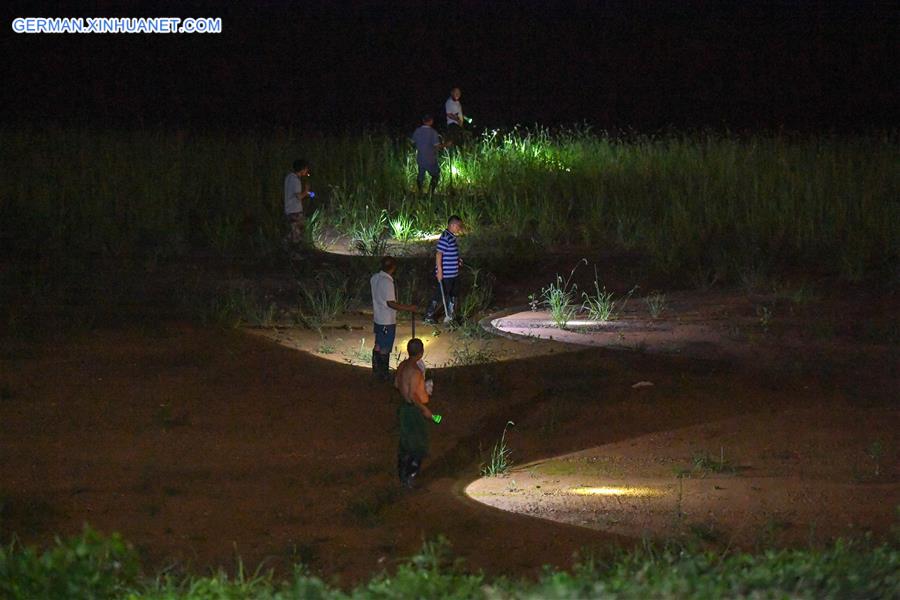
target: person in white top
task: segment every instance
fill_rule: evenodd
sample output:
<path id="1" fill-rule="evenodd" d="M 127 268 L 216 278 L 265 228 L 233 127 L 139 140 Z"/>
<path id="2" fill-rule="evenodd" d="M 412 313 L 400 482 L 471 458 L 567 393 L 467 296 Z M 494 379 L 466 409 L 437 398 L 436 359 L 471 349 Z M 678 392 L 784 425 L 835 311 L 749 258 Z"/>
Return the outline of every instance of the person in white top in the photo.
<path id="1" fill-rule="evenodd" d="M 456 125 L 462 127 L 464 126 L 464 120 L 460 100 L 461 96 L 461 92 L 459 88 L 454 87 L 451 91 L 449 97 L 445 103 L 445 109 L 447 121 L 447 125 Z"/>
<path id="2" fill-rule="evenodd" d="M 290 230 L 287 240 L 293 244 L 299 243 L 303 240 L 304 221 L 304 202 L 308 199 L 314 198 L 315 194 L 311 190 L 307 178 L 310 172 L 309 163 L 303 159 L 293 161 L 292 170 L 284 177 L 284 211 Z"/>
<path id="3" fill-rule="evenodd" d="M 447 133 L 447 139 L 455 144 L 460 142 L 462 137 L 462 132 L 465 122 L 462 107 L 460 102 L 461 92 L 458 87 L 454 87 L 450 92 L 450 97 L 445 101 L 445 106 Z"/>
<path id="4" fill-rule="evenodd" d="M 370 278 L 370 283 L 372 296 L 375 342 L 372 352 L 372 361 L 373 375 L 378 379 L 389 382 L 389 361 L 396 334 L 396 315 L 397 311 L 419 312 L 419 308 L 414 305 L 399 304 L 396 300 L 396 293 L 393 274 L 396 270 L 396 260 L 390 256 L 384 256 L 381 261 L 381 270 Z"/>

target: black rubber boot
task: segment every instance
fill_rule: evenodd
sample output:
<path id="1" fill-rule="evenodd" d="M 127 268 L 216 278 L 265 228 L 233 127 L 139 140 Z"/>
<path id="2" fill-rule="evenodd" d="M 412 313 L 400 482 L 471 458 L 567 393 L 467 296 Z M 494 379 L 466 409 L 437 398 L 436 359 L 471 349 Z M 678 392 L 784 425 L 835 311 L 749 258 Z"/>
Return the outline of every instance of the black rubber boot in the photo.
<path id="1" fill-rule="evenodd" d="M 424 316 L 423 321 L 429 324 L 435 324 L 434 314 L 438 310 L 439 304 L 436 300 L 432 300 L 429 305 Z"/>
<path id="2" fill-rule="evenodd" d="M 378 380 L 386 382 L 390 380 L 389 364 L 390 358 L 390 354 L 383 354 L 374 349 L 372 350 L 372 363 L 373 377 Z"/>

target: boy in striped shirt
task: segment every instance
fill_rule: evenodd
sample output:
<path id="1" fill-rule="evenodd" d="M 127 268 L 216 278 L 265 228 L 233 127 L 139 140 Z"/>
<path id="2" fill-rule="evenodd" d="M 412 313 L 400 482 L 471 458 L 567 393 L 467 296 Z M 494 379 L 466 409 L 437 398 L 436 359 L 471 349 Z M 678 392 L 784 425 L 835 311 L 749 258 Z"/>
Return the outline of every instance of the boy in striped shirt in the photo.
<path id="1" fill-rule="evenodd" d="M 424 319 L 426 323 L 435 324 L 434 314 L 446 302 L 446 310 L 445 321 L 452 320 L 457 302 L 458 290 L 458 278 L 462 263 L 460 256 L 457 239 L 463 228 L 463 224 L 460 216 L 454 215 L 449 218 L 447 227 L 438 240 L 435 258 L 435 276 L 437 285 Z"/>

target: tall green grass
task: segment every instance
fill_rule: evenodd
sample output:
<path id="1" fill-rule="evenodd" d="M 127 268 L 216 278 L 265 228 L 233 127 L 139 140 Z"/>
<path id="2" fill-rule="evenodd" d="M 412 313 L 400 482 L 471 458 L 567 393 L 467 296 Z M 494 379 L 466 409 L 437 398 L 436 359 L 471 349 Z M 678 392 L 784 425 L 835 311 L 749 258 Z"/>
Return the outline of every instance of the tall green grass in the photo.
<path id="1" fill-rule="evenodd" d="M 240 135 L 32 128 L 0 131 L 0 223 L 0 244 L 30 256 L 69 253 L 109 256 L 152 255 L 165 259 L 199 251 L 253 257 L 271 253 L 284 233 L 281 183 L 291 161 L 301 155 L 313 161 L 313 188 L 327 199 L 323 222 L 351 234 L 383 214 L 389 223 L 414 222 L 421 231 L 440 231 L 450 213 L 460 214 L 475 235 L 527 237 L 543 244 L 614 245 L 646 254 L 661 268 L 674 272 L 714 271 L 732 275 L 749 270 L 765 272 L 785 264 L 813 266 L 853 281 L 895 268 L 900 242 L 900 146 L 894 134 L 792 138 L 769 135 L 741 137 L 714 133 L 616 138 L 586 130 L 489 132 L 465 149 L 453 151 L 443 159 L 441 191 L 435 199 L 415 195 L 415 158 L 408 140 L 380 135 L 298 138 L 287 135 Z"/>
<path id="2" fill-rule="evenodd" d="M 461 560 L 454 560 L 446 539 L 425 542 L 420 552 L 400 563 L 392 573 L 379 573 L 351 590 L 338 589 L 298 564 L 287 577 L 277 578 L 269 571 L 246 572 L 241 563 L 234 576 L 221 571 L 207 575 L 175 575 L 167 572 L 156 577 L 141 576 L 137 555 L 132 547 L 117 537 L 105 538 L 88 529 L 80 536 L 60 541 L 44 552 L 14 544 L 0 548 L 0 596 L 11 600 L 44 598 L 216 599 L 225 598 L 285 599 L 406 598 L 724 598 L 896 598 L 900 583 L 900 553 L 894 545 L 840 542 L 824 550 L 771 550 L 757 554 L 730 552 L 722 554 L 676 546 L 622 552 L 606 560 L 584 559 L 570 571 L 546 569 L 537 581 L 496 578 L 466 570 Z"/>

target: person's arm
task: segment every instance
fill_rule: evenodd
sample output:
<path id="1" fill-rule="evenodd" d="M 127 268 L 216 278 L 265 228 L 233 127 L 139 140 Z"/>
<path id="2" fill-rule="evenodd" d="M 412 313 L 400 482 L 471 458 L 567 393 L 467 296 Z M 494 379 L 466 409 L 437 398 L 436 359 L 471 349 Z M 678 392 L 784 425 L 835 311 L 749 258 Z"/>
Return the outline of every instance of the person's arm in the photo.
<path id="1" fill-rule="evenodd" d="M 295 194 L 302 207 L 302 202 L 305 198 L 309 196 L 310 192 L 308 183 L 302 181 L 298 176 L 298 186 Z"/>
<path id="2" fill-rule="evenodd" d="M 432 130 L 433 139 L 432 144 L 436 153 L 447 147 L 452 146 L 452 142 L 442 142 L 441 137 L 436 131 Z"/>
<path id="3" fill-rule="evenodd" d="M 443 254 L 439 249 L 435 254 L 436 260 L 436 279 L 441 282 L 443 278 L 442 265 L 442 260 Z"/>
<path id="4" fill-rule="evenodd" d="M 379 289 L 378 297 L 384 298 L 385 305 L 395 311 L 419 312 L 418 306 L 404 304 L 397 302 L 395 293 L 395 286 L 392 280 L 389 282 L 386 278 L 382 278 L 378 283 Z M 373 293 L 373 305 L 374 303 L 375 296 Z"/>
<path id="5" fill-rule="evenodd" d="M 447 112 L 446 114 L 448 118 L 449 118 L 455 122 L 460 125 L 462 125 L 462 121 L 461 116 L 459 113 L 455 113 Z"/>
<path id="6" fill-rule="evenodd" d="M 418 306 L 412 305 L 401 304 L 393 300 L 388 300 L 386 303 L 388 307 L 396 311 L 421 312 Z"/>

